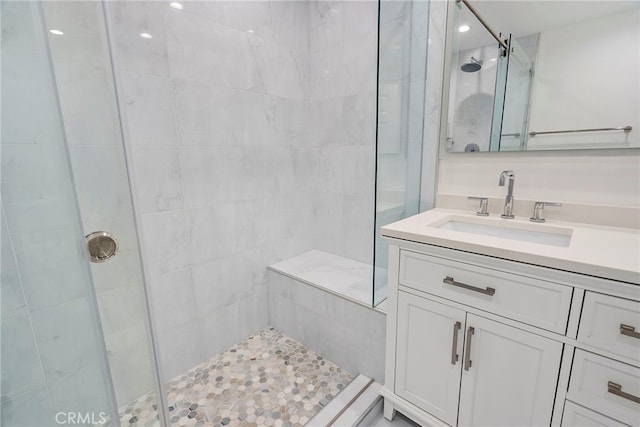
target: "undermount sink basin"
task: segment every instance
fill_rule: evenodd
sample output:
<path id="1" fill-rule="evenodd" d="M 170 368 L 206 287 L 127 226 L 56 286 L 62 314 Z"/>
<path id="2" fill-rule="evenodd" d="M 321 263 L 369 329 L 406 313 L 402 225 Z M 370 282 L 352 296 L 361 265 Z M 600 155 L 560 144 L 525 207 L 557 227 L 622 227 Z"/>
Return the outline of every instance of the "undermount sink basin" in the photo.
<path id="1" fill-rule="evenodd" d="M 570 243 L 573 229 L 537 224 L 530 224 L 507 222 L 510 220 L 500 220 L 496 221 L 492 220 L 477 218 L 451 217 L 435 226 L 436 228 L 480 235 L 523 241 L 540 244 L 563 247 L 568 247 Z"/>

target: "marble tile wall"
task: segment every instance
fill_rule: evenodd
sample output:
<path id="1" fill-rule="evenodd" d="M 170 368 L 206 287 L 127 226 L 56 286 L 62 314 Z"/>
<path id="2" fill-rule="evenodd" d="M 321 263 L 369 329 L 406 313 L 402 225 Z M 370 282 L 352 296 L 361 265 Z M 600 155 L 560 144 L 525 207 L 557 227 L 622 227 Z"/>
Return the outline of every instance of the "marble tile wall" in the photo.
<path id="1" fill-rule="evenodd" d="M 309 5 L 309 59 L 310 76 L 308 88 L 310 115 L 309 143 L 318 146 L 319 175 L 318 202 L 316 216 L 316 249 L 367 263 L 373 262 L 375 159 L 377 65 L 377 24 L 378 4 L 373 1 L 311 1 Z"/>
<path id="2" fill-rule="evenodd" d="M 183 10 L 176 10 L 161 2 L 111 2 L 107 5 L 117 71 L 121 84 L 121 106 L 125 116 L 134 186 L 134 197 L 141 213 L 144 258 L 149 268 L 149 284 L 165 379 L 172 377 L 227 346 L 268 325 L 266 265 L 316 248 L 365 262 L 372 262 L 377 18 L 377 2 L 186 1 Z M 141 31 L 152 35 L 151 40 L 138 37 Z"/>
<path id="3" fill-rule="evenodd" d="M 424 129 L 422 159 L 421 189 L 420 202 L 420 212 L 433 208 L 435 204 L 438 160 L 440 117 L 442 98 L 442 89 L 444 62 L 444 43 L 446 27 L 446 16 L 447 2 L 443 0 L 429 0 L 428 46 L 429 52 L 427 58 L 426 71 L 427 77 L 425 85 Z"/>
<path id="4" fill-rule="evenodd" d="M 168 379 L 267 325 L 265 265 L 313 247 L 314 192 L 318 184 L 312 168 L 315 148 L 307 147 L 302 139 L 308 108 L 304 97 L 308 69 L 305 61 L 307 9 L 302 2 L 184 2 L 184 10 L 175 10 L 160 2 L 113 2 L 107 5 L 114 39 L 114 57 L 121 82 L 122 106 L 126 121 L 136 202 L 141 214 L 144 254 L 150 275 L 148 279 L 164 377 Z M 143 30 L 154 38 L 145 40 L 138 36 Z"/>
<path id="5" fill-rule="evenodd" d="M 384 353 L 386 322 L 386 315 L 382 312 L 369 308 L 304 283 L 269 269 L 268 274 L 269 292 L 268 296 L 270 321 L 271 325 L 297 340 L 310 346 L 316 351 L 350 372 L 357 372 L 373 378 L 379 382 L 384 382 Z"/>
<path id="6" fill-rule="evenodd" d="M 47 28 L 64 29 L 64 36 L 48 35 L 61 108 L 84 234 L 100 230 L 111 232 L 119 241 L 119 253 L 107 263 L 91 264 L 91 270 L 99 307 L 102 326 L 115 393 L 119 407 L 154 388 L 153 362 L 146 319 L 142 277 L 123 146 L 107 45 L 101 4 L 94 2 L 44 2 L 43 10 Z"/>
<path id="7" fill-rule="evenodd" d="M 82 234 L 53 79 L 37 2 L 2 2 L 2 140 L 0 145 L 1 197 L 0 231 L 1 237 L 1 308 L 0 425 L 53 425 L 55 412 L 114 412 L 105 371 L 106 360 L 101 349 L 104 345 L 98 331 L 98 322 Z"/>
<path id="8" fill-rule="evenodd" d="M 406 146 L 401 143 L 407 139 L 406 114 L 407 116 L 406 103 L 402 103 L 402 98 L 406 98 L 408 89 L 406 83 L 409 77 L 411 64 L 408 40 L 410 40 L 411 22 L 411 3 L 403 1 L 383 1 L 381 3 L 380 20 L 380 54 L 379 76 L 380 82 L 380 127 L 378 160 L 379 164 L 378 172 L 379 190 L 388 192 L 392 191 L 404 195 L 406 184 L 406 169 L 407 165 Z M 380 193 L 379 202 L 383 202 L 384 196 Z"/>

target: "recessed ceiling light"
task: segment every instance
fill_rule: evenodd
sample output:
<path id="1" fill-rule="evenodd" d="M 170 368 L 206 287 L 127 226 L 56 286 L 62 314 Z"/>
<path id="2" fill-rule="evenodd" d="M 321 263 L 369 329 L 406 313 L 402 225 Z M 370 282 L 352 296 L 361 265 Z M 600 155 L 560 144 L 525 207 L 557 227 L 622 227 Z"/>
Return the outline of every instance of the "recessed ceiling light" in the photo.
<path id="1" fill-rule="evenodd" d="M 142 33 L 140 33 L 140 37 L 144 38 L 145 39 L 151 39 L 152 37 L 152 35 L 148 33 L 144 32 Z"/>
<path id="2" fill-rule="evenodd" d="M 50 33 L 54 35 L 64 35 L 64 32 L 60 30 L 54 29 L 49 30 Z"/>
<path id="3" fill-rule="evenodd" d="M 470 27 L 469 26 L 465 24 L 466 25 L 461 25 L 459 28 L 459 32 L 466 32 L 470 30 Z"/>
<path id="4" fill-rule="evenodd" d="M 183 10 L 183 4 L 179 2 L 172 2 L 168 5 L 172 8 L 179 10 Z"/>
<path id="5" fill-rule="evenodd" d="M 247 33 L 252 34 L 254 34 L 255 31 L 253 29 L 249 29 L 248 28 Z"/>
<path id="6" fill-rule="evenodd" d="M 491 58 L 490 61 L 493 62 L 497 61 L 497 58 Z"/>

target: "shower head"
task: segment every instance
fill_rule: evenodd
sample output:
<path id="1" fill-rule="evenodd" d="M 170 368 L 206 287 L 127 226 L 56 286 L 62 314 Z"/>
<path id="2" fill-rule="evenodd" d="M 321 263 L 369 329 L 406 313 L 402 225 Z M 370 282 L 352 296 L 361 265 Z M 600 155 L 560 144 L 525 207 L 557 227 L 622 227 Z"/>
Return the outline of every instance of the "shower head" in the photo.
<path id="1" fill-rule="evenodd" d="M 483 62 L 482 60 L 478 60 L 473 57 L 471 57 L 469 61 L 465 63 L 461 66 L 461 70 L 464 72 L 475 72 L 480 70 L 482 66 Z"/>

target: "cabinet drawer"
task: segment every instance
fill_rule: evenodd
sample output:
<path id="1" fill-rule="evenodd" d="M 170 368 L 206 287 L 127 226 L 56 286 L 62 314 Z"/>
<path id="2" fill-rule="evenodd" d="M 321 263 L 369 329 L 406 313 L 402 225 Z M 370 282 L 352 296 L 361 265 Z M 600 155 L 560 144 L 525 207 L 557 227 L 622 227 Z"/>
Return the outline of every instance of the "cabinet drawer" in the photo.
<path id="1" fill-rule="evenodd" d="M 624 427 L 627 425 L 618 422 L 610 418 L 569 401 L 565 401 L 565 406 L 561 426 L 574 427 L 578 426 L 583 427 Z"/>
<path id="2" fill-rule="evenodd" d="M 638 425 L 640 418 L 640 369 L 635 367 L 582 350 L 576 349 L 571 375 L 567 399 L 619 421 L 631 425 Z M 620 390 L 616 390 L 614 384 L 620 386 Z"/>
<path id="3" fill-rule="evenodd" d="M 610 352 L 628 357 L 640 363 L 640 303 L 634 301 L 587 291 L 585 298 L 578 334 L 578 340 L 587 344 L 606 350 Z"/>
<path id="4" fill-rule="evenodd" d="M 461 263 L 403 250 L 400 257 L 399 284 L 455 301 L 561 334 L 565 335 L 573 288 L 569 286 L 490 269 L 474 265 Z"/>

